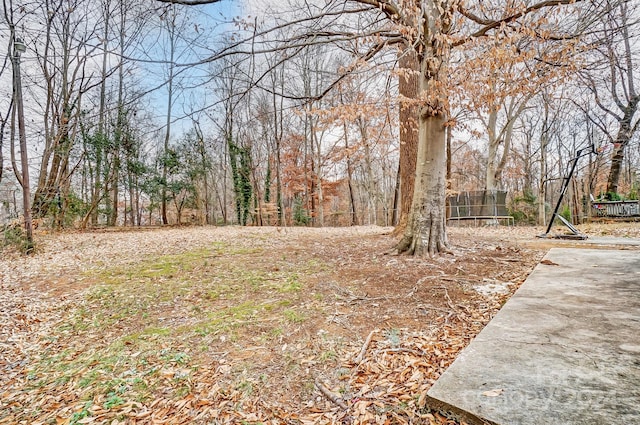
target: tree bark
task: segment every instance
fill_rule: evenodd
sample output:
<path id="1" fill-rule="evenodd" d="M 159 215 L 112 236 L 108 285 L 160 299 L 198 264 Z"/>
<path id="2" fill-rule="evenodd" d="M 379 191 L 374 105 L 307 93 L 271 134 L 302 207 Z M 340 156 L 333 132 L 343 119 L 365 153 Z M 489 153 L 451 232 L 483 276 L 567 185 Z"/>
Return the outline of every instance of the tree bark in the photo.
<path id="1" fill-rule="evenodd" d="M 406 48 L 400 52 L 399 63 L 400 72 L 399 79 L 399 93 L 401 98 L 399 112 L 400 131 L 399 168 L 399 184 L 400 188 L 399 195 L 400 199 L 397 223 L 395 234 L 401 234 L 406 228 L 413 199 L 413 195 L 416 172 L 416 158 L 418 146 L 418 121 L 419 107 L 417 103 L 418 89 L 418 73 L 419 67 L 417 53 L 411 48 Z"/>
<path id="2" fill-rule="evenodd" d="M 634 132 L 631 126 L 632 119 L 638 107 L 638 101 L 640 99 L 640 95 L 637 100 L 629 105 L 628 105 L 623 118 L 620 123 L 620 127 L 615 142 L 611 161 L 611 165 L 607 183 L 607 193 L 618 193 L 618 188 L 621 170 L 625 155 L 625 149 L 629 142 Z"/>
<path id="3" fill-rule="evenodd" d="M 445 200 L 446 178 L 445 117 L 443 112 L 436 115 L 421 116 L 420 121 L 416 176 L 416 184 L 414 189 L 412 209 L 404 235 L 397 248 L 399 252 L 405 252 L 415 255 L 433 255 L 447 250 L 448 246 L 445 223 Z"/>
<path id="4" fill-rule="evenodd" d="M 420 69 L 418 97 L 421 101 L 414 191 L 411 209 L 404 235 L 397 246 L 398 253 L 404 252 L 418 256 L 432 255 L 448 251 L 448 242 L 446 232 L 446 127 L 445 129 L 448 107 L 447 88 L 451 45 L 446 36 L 451 28 L 451 4 L 446 0 L 428 0 L 425 5 L 424 22 L 422 31 L 419 61 Z"/>
<path id="5" fill-rule="evenodd" d="M 177 39 L 176 30 L 176 14 L 175 9 L 171 9 L 171 15 L 166 24 L 167 26 L 169 40 L 169 59 L 168 80 L 167 105 L 165 131 L 163 146 L 163 150 L 165 157 L 169 149 L 171 133 L 172 112 L 173 94 L 174 62 L 176 51 L 176 45 Z M 167 207 L 168 200 L 167 197 L 167 182 L 168 174 L 167 165 L 165 160 L 162 167 L 162 181 L 163 181 L 161 197 L 161 214 L 163 226 L 168 224 Z"/>

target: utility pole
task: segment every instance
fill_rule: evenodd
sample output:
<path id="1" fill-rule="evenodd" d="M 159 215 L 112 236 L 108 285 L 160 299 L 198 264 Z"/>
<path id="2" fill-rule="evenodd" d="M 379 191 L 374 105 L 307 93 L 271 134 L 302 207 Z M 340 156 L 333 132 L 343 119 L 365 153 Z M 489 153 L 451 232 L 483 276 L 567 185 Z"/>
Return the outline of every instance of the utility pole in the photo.
<path id="1" fill-rule="evenodd" d="M 31 209 L 29 173 L 25 128 L 21 81 L 20 62 L 20 55 L 26 51 L 26 46 L 20 38 L 14 38 L 13 43 L 13 54 L 12 58 L 14 83 L 13 86 L 14 90 L 15 106 L 17 109 L 19 138 L 21 154 L 22 183 L 23 195 L 24 222 L 27 240 L 26 252 L 31 253 L 34 247 L 33 240 Z"/>

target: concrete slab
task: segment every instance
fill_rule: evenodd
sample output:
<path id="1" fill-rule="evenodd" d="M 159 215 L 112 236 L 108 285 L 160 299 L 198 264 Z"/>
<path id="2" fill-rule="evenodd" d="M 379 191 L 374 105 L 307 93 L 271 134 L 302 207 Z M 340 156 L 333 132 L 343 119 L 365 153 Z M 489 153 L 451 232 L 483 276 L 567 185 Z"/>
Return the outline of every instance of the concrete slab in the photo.
<path id="1" fill-rule="evenodd" d="M 608 247 L 624 248 L 629 247 L 640 247 L 640 239 L 636 238 L 610 237 L 589 236 L 588 239 L 579 241 L 568 241 L 574 243 L 577 245 L 585 246 L 594 245 Z M 553 241 L 562 242 L 568 242 L 565 240 L 556 239 Z"/>
<path id="2" fill-rule="evenodd" d="M 636 251 L 553 248 L 535 269 L 523 285 L 487 326 L 461 354 L 428 392 L 431 407 L 453 411 L 471 424 L 528 425 L 552 424 L 581 425 L 640 424 L 640 254 Z"/>
<path id="3" fill-rule="evenodd" d="M 605 237 L 590 236 L 585 240 L 567 240 L 551 238 L 530 238 L 517 241 L 524 246 L 531 247 L 538 249 L 565 248 L 582 248 L 605 249 L 634 250 L 640 250 L 640 238 Z"/>

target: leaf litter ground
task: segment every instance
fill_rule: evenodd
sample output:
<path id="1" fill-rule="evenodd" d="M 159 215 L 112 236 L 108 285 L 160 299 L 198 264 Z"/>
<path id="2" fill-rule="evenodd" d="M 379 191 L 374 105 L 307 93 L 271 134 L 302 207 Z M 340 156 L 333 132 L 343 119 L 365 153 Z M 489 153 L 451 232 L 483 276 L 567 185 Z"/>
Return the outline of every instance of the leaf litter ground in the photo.
<path id="1" fill-rule="evenodd" d="M 453 228 L 449 231 L 455 252 L 428 260 L 386 254 L 394 241 L 389 228 L 361 227 L 343 229 L 206 227 L 38 235 L 38 253 L 28 258 L 4 251 L 0 266 L 0 424 L 115 424 L 262 423 L 266 424 L 367 423 L 458 424 L 444 412 L 431 412 L 425 404 L 426 391 L 519 286 L 544 254 L 544 247 L 529 242 L 540 228 Z M 603 233 L 625 233 L 625 229 L 612 229 Z"/>

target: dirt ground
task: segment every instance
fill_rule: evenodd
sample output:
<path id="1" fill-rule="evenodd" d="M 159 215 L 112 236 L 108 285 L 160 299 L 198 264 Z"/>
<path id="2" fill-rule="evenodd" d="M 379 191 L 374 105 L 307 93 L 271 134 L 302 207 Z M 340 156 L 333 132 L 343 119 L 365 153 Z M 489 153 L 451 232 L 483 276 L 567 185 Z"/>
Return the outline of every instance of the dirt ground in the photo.
<path id="1" fill-rule="evenodd" d="M 0 424 L 169 423 L 311 424 L 316 423 L 402 423 L 457 424 L 446 412 L 431 412 L 425 402 L 426 391 L 519 286 L 543 256 L 550 244 L 535 238 L 543 229 L 530 227 L 448 228 L 453 253 L 431 258 L 414 258 L 389 254 L 394 242 L 390 228 L 370 227 L 336 228 L 273 228 L 195 227 L 183 228 L 37 234 L 37 254 L 26 257 L 5 249 L 0 260 Z M 637 223 L 585 226 L 587 234 L 640 237 Z"/>

